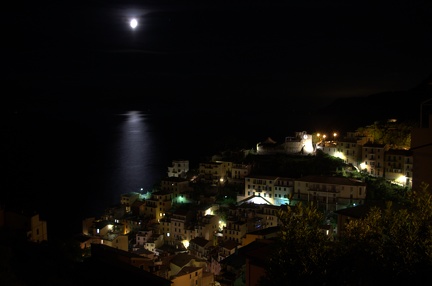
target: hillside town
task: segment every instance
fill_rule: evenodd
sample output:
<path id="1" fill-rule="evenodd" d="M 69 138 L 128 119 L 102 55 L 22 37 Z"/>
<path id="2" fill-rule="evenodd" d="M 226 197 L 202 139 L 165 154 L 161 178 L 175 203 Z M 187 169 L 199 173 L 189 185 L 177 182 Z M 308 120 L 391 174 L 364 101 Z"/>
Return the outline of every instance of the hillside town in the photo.
<path id="1" fill-rule="evenodd" d="M 139 279 L 154 281 L 154 285 L 256 285 L 265 272 L 266 250 L 280 234 L 280 213 L 301 204 L 313 203 L 326 217 L 321 230 L 331 240 L 340 239 L 347 221 L 357 218 L 359 210 L 367 211 L 368 184 L 363 180 L 353 176 L 304 174 L 299 177 L 271 175 L 271 170 L 265 174 L 257 173 L 254 164 L 243 159 L 250 156 L 288 155 L 305 159 L 324 154 L 333 158 L 338 158 L 345 166 L 342 173 L 358 172 L 365 175 L 383 179 L 406 190 L 418 188 L 422 182 L 431 184 L 430 173 L 432 126 L 432 115 L 428 128 L 414 128 L 411 133 L 411 148 L 393 148 L 389 144 L 373 142 L 373 138 L 352 131 L 346 134 L 297 132 L 280 143 L 269 137 L 249 150 L 230 151 L 228 156 L 224 154 L 215 154 L 208 162 L 199 162 L 197 170 L 191 170 L 189 160 L 172 160 L 172 165 L 167 167 L 167 175 L 152 190 L 122 194 L 117 205 L 108 207 L 100 216 L 85 218 L 82 223 L 82 233 L 75 237 L 83 254 L 83 259 L 98 265 L 107 264 L 102 270 L 117 269 L 113 265 L 129 267 L 127 276 L 138 275 Z M 11 228 L 26 229 L 27 240 L 38 243 L 48 240 L 49 234 L 46 222 L 40 219 L 38 214 L 27 215 L 15 213 L 2 209 L 0 225 Z M 96 266 L 88 263 L 89 270 Z"/>

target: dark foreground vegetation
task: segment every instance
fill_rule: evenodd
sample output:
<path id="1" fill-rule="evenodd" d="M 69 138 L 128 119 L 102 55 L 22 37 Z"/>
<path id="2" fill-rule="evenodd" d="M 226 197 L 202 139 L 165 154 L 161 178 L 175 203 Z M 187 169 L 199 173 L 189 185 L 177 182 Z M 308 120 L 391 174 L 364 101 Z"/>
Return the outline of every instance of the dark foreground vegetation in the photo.
<path id="1" fill-rule="evenodd" d="M 343 234 L 335 239 L 329 239 L 320 228 L 324 219 L 323 214 L 312 205 L 298 205 L 294 208 L 288 208 L 288 212 L 278 213 L 282 223 L 281 237 L 277 240 L 267 263 L 267 274 L 261 281 L 261 285 L 265 286 L 276 285 L 416 285 L 425 280 L 432 270 L 432 197 L 427 185 L 423 185 L 421 189 L 407 192 L 403 201 L 386 201 L 386 208 L 373 207 L 364 219 L 350 220 Z"/>

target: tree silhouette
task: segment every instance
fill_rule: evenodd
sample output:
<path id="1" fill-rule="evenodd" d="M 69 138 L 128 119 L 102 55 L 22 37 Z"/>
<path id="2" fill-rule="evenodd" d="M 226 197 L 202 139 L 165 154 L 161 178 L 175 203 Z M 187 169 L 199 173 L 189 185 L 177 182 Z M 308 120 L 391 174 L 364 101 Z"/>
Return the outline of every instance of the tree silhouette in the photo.
<path id="1" fill-rule="evenodd" d="M 350 220 L 347 224 L 343 235 L 340 239 L 331 240 L 322 230 L 323 216 L 313 204 L 304 205 L 300 204 L 278 213 L 281 224 L 281 231 L 280 236 L 267 262 L 266 275 L 260 279 L 259 285 L 381 285 L 385 284 L 402 285 L 419 283 L 427 278 L 432 269 L 432 194 L 427 190 L 429 185 L 422 183 L 420 190 L 410 190 L 404 201 L 387 201 L 384 208 L 373 206 L 364 218 Z"/>
<path id="2" fill-rule="evenodd" d="M 259 283 L 262 285 L 316 285 L 321 283 L 325 280 L 326 272 L 329 262 L 333 260 L 332 255 L 333 251 L 331 242 L 329 238 L 323 231 L 321 227 L 324 221 L 324 215 L 312 204 L 304 205 L 300 203 L 295 206 L 289 206 L 286 211 L 279 211 L 278 216 L 281 222 L 281 228 L 279 240 L 277 241 L 273 252 L 269 257 L 267 264 L 267 273 Z"/>

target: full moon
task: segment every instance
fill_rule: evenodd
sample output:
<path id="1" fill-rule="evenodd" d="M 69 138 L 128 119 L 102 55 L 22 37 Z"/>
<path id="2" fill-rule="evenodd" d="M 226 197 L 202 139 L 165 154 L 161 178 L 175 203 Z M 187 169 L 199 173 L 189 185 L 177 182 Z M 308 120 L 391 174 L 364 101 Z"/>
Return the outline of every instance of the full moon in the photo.
<path id="1" fill-rule="evenodd" d="M 137 27 L 138 23 L 139 22 L 135 19 L 131 19 L 130 22 L 130 26 L 133 30 L 134 29 Z"/>

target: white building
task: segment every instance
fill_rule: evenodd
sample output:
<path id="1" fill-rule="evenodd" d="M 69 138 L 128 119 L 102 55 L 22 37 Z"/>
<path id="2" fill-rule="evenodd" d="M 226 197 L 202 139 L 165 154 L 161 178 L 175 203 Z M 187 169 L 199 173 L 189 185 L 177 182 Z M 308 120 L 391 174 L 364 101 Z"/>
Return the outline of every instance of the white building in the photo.
<path id="1" fill-rule="evenodd" d="M 176 160 L 172 161 L 172 166 L 170 166 L 168 167 L 168 171 L 167 173 L 168 177 L 179 177 L 186 178 L 187 174 L 189 170 L 189 161 L 187 160 Z"/>

